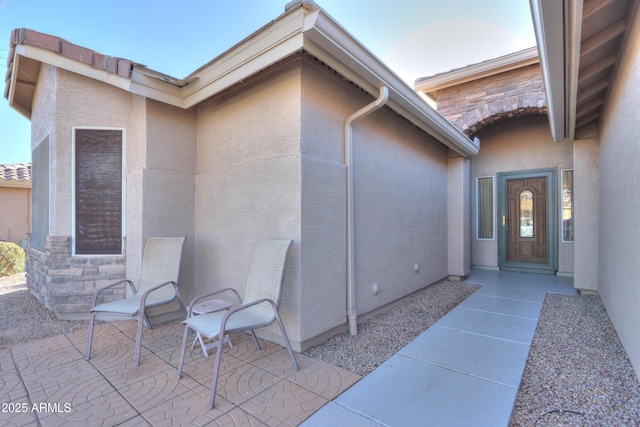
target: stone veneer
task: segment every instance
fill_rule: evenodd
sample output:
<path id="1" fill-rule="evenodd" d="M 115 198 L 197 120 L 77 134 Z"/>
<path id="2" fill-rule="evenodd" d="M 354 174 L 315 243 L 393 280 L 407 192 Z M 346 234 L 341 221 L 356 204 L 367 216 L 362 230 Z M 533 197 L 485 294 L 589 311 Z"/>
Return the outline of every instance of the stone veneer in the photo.
<path id="1" fill-rule="evenodd" d="M 437 110 L 458 128 L 472 138 L 481 129 L 494 123 L 507 119 L 524 116 L 547 114 L 547 102 L 539 64 L 535 64 L 524 67 L 496 74 L 469 82 L 447 87 L 428 93 L 428 96 L 435 100 L 437 104 Z"/>
<path id="2" fill-rule="evenodd" d="M 55 313 L 59 319 L 83 319 L 88 317 L 94 290 L 117 280 L 125 279 L 125 256 L 73 256 L 71 249 L 71 236 L 53 236 L 49 235 L 46 239 L 44 252 L 29 247 L 27 254 L 27 282 L 30 292 L 46 307 Z M 102 293 L 98 302 L 107 302 L 124 298 L 126 292 L 124 284 L 113 289 L 108 290 Z"/>

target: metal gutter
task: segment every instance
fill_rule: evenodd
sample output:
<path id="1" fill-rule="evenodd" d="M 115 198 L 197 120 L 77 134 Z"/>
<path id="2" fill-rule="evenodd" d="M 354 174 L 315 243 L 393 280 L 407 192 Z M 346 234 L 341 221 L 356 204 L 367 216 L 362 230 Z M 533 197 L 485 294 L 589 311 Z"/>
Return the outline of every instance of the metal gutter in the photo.
<path id="1" fill-rule="evenodd" d="M 552 0 L 529 0 L 538 47 L 541 68 L 547 101 L 548 113 L 551 135 L 556 142 L 563 142 L 567 134 L 566 108 L 565 97 L 565 72 L 564 1 Z"/>

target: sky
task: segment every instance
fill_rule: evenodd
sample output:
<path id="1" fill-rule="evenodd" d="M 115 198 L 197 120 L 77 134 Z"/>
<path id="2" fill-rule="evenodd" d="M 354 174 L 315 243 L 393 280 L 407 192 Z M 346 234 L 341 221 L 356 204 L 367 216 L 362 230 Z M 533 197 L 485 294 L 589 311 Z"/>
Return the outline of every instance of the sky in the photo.
<path id="1" fill-rule="evenodd" d="M 0 76 L 5 76 L 11 29 L 24 27 L 60 37 L 104 54 L 128 59 L 177 78 L 185 77 L 283 13 L 288 0 L 193 0 L 182 2 L 159 0 L 0 0 Z M 412 87 L 415 79 L 495 58 L 536 45 L 528 0 L 316 0 L 317 4 Z M 3 96 L 0 100 L 0 164 L 26 163 L 31 161 L 30 140 L 30 122 L 7 104 Z M 0 94 L 4 94 L 4 79 L 0 83 Z"/>

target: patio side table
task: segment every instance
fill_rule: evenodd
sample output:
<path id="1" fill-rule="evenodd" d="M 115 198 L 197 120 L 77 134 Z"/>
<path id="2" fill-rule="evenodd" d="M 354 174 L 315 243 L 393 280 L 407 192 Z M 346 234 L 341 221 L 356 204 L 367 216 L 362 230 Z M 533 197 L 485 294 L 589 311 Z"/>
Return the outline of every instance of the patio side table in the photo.
<path id="1" fill-rule="evenodd" d="M 221 299 L 213 299 L 194 305 L 192 309 L 192 315 L 198 315 L 215 312 L 223 310 L 228 310 L 234 303 Z M 196 333 L 196 337 L 194 340 L 191 348 L 194 348 L 196 342 L 199 342 L 205 357 L 208 357 L 209 351 L 218 345 L 218 340 L 205 344 L 203 338 L 197 330 Z M 228 344 L 230 348 L 233 346 L 229 336 L 225 336 L 222 345 Z"/>

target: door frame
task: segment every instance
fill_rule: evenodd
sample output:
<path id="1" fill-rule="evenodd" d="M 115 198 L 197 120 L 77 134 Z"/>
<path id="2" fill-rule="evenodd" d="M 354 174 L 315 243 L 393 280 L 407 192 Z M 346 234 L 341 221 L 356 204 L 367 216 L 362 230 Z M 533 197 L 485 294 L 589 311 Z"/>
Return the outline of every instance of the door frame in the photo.
<path id="1" fill-rule="evenodd" d="M 558 267 L 558 192 L 557 180 L 558 172 L 557 168 L 531 170 L 497 173 L 498 189 L 498 264 L 501 270 L 517 271 L 544 274 L 556 274 Z M 547 201 L 546 224 L 548 260 L 547 264 L 507 261 L 508 227 L 506 219 L 508 214 L 507 201 L 507 181 L 513 179 L 525 179 L 537 177 L 547 177 Z"/>

